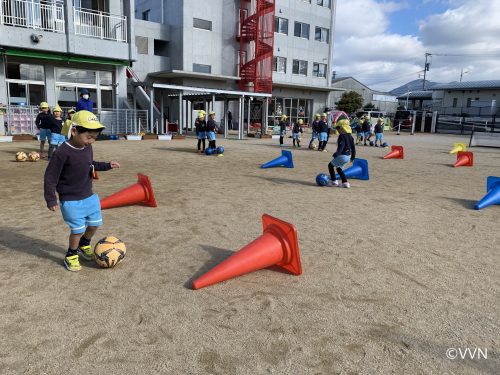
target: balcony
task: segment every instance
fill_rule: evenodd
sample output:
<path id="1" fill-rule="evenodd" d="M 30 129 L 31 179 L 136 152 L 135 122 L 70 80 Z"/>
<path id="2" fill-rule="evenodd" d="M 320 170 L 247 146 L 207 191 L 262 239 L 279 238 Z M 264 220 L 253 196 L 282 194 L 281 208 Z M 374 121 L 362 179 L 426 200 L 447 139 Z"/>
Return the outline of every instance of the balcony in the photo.
<path id="1" fill-rule="evenodd" d="M 31 1 L 19 0 L 1 0 L 0 13 L 0 25 L 13 26 L 59 33 L 65 33 L 65 24 L 64 1 L 55 1 L 50 4 L 42 4 Z"/>
<path id="2" fill-rule="evenodd" d="M 75 34 L 95 38 L 127 43 L 127 16 L 115 15 L 104 12 L 80 8 L 74 8 L 74 20 Z"/>

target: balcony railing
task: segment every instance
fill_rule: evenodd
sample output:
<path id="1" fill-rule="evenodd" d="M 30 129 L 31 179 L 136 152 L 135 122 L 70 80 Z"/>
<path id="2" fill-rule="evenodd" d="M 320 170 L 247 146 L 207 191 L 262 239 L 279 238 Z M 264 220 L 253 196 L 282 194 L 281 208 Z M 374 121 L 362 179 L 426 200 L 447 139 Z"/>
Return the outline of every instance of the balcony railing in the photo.
<path id="1" fill-rule="evenodd" d="M 80 8 L 74 8 L 74 18 L 75 34 L 91 37 L 127 43 L 127 16 L 113 15 L 109 13 Z"/>
<path id="2" fill-rule="evenodd" d="M 64 1 L 55 1 L 50 4 L 41 4 L 33 1 L 17 0 L 1 0 L 0 13 L 0 24 L 4 25 L 21 27 L 61 33 L 65 33 L 65 26 L 64 5 Z"/>

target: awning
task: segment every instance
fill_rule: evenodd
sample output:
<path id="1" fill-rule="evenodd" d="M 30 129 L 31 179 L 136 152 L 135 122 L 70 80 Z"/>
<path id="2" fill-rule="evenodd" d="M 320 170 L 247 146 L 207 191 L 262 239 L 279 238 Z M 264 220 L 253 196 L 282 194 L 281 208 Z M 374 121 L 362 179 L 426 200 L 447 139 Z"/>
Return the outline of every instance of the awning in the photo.
<path id="1" fill-rule="evenodd" d="M 40 59 L 56 61 L 99 64 L 119 66 L 129 66 L 129 61 L 114 60 L 90 57 L 71 55 L 46 52 L 29 50 L 8 49 L 4 49 L 2 52 L 0 49 L 0 52 L 8 56 L 25 57 L 25 58 Z"/>

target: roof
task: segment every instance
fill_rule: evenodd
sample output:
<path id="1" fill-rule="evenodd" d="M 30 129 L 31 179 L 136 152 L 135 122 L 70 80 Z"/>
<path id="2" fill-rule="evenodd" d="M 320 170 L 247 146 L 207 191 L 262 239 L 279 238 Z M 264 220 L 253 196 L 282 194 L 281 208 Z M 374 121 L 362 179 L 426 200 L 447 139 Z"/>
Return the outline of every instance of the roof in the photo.
<path id="1" fill-rule="evenodd" d="M 374 91 L 369 88 L 369 87 L 353 77 L 340 77 L 331 80 L 331 84 L 332 86 L 336 84 L 337 83 L 348 80 L 352 80 L 371 91 Z"/>
<path id="2" fill-rule="evenodd" d="M 411 91 L 398 96 L 397 99 L 401 100 L 408 99 L 426 99 L 431 100 L 432 98 L 432 91 L 426 90 L 421 90 L 419 91 Z"/>
<path id="3" fill-rule="evenodd" d="M 500 80 L 486 80 L 482 81 L 472 81 L 456 82 L 437 84 L 432 87 L 433 90 L 452 90 L 475 89 L 500 89 Z"/>

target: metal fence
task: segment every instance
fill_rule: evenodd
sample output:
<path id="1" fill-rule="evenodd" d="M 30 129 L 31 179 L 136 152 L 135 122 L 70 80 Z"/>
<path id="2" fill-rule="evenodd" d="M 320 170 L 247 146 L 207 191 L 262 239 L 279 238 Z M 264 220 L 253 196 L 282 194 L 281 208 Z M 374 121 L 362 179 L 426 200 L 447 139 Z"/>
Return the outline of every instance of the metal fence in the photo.
<path id="1" fill-rule="evenodd" d="M 496 116 L 454 116 L 439 114 L 436 124 L 436 133 L 462 134 L 470 134 L 473 132 L 491 132 L 500 131 L 500 123 L 497 122 Z"/>
<path id="2" fill-rule="evenodd" d="M 50 4 L 45 4 L 33 1 L 19 0 L 1 0 L 0 13 L 0 24 L 55 32 L 60 33 L 65 33 L 64 1 L 54 1 Z"/>
<path id="3" fill-rule="evenodd" d="M 102 109 L 100 112 L 94 111 L 101 122 L 106 128 L 102 133 L 113 134 L 137 134 L 143 132 L 148 133 L 148 110 L 120 109 Z M 24 134 L 30 134 L 34 135 L 39 132 L 35 124 L 35 120 L 39 110 L 37 106 L 15 106 L 11 105 L 6 107 L 4 116 L 5 122 L 5 133 L 9 135 Z M 66 114 L 69 107 L 63 107 L 63 113 Z"/>
<path id="4" fill-rule="evenodd" d="M 96 11 L 88 9 L 84 9 L 74 8 L 74 14 L 75 34 L 85 36 L 122 42 L 127 42 L 127 16 L 114 15 L 104 12 Z"/>

